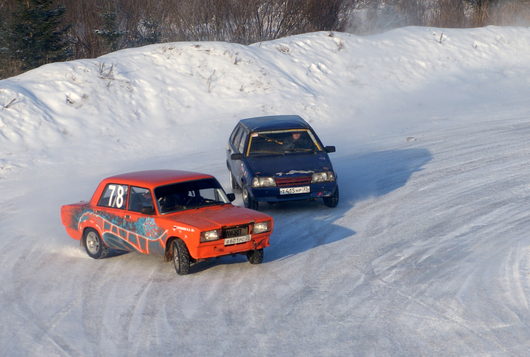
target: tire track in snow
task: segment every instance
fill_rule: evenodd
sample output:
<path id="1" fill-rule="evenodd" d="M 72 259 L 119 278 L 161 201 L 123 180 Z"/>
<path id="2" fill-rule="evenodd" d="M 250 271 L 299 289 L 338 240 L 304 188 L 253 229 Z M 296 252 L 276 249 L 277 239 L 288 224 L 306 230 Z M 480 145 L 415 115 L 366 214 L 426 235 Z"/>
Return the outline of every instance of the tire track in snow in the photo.
<path id="1" fill-rule="evenodd" d="M 67 304 L 52 315 L 51 319 L 46 319 L 41 316 L 42 309 L 47 307 L 42 305 L 39 301 L 31 303 L 27 302 L 28 298 L 33 296 L 26 294 L 25 291 L 33 291 L 35 283 L 42 285 L 40 278 L 32 273 L 46 270 L 48 256 L 35 246 L 31 248 L 23 249 L 24 254 L 16 258 L 16 261 L 11 269 L 12 281 L 14 285 L 12 291 L 12 296 L 9 300 L 11 304 L 11 311 L 21 319 L 21 331 L 24 331 L 23 339 L 27 339 L 28 344 L 22 342 L 21 346 L 36 346 L 33 351 L 37 354 L 56 354 L 66 356 L 81 356 L 82 354 L 74 345 L 54 331 L 56 327 L 61 321 L 77 305 L 73 301 Z M 30 245 L 31 240 L 26 237 L 20 237 L 19 244 L 23 244 L 22 241 L 27 240 L 25 244 Z"/>
<path id="2" fill-rule="evenodd" d="M 7 258 L 10 275 L 5 281 L 18 283 L 16 290 L 6 286 L 1 290 L 22 317 L 21 327 L 29 332 L 17 337 L 24 347 L 36 342 L 38 351 L 69 355 L 79 354 L 72 345 L 86 353 L 142 354 L 150 352 L 165 355 L 175 351 L 191 354 L 211 352 L 211 345 L 218 346 L 219 353 L 232 354 L 251 352 L 259 345 L 264 353 L 294 352 L 293 340 L 301 353 L 347 352 L 353 344 L 360 354 L 409 354 L 412 350 L 424 355 L 434 351 L 447 354 L 500 353 L 522 356 L 528 337 L 528 247 L 526 207 L 530 193 L 530 171 L 524 164 L 529 150 L 513 138 L 519 136 L 509 123 L 498 123 L 492 128 L 462 126 L 448 132 L 426 133 L 414 145 L 432 151 L 432 160 L 421 165 L 422 170 L 409 169 L 407 165 L 395 167 L 388 158 L 407 158 L 409 154 L 393 156 L 388 152 L 369 156 L 388 168 L 372 168 L 363 164 L 341 167 L 351 170 L 365 168 L 366 177 L 357 179 L 355 189 L 346 189 L 343 203 L 336 210 L 329 210 L 317 203 L 265 209 L 278 220 L 272 246 L 266 250 L 265 263 L 257 267 L 249 266 L 242 257 L 229 257 L 203 264 L 191 277 L 177 277 L 170 264 L 152 258 L 133 254 L 96 261 L 73 256 L 49 256 L 42 239 L 28 234 L 7 242 L 5 248 L 15 255 Z M 62 290 L 71 302 L 55 307 L 55 315 L 39 310 L 26 290 L 48 302 L 55 297 L 44 284 L 47 272 L 63 271 L 66 265 L 73 271 L 61 274 Z M 57 336 L 56 331 L 80 323 L 83 333 L 74 336 Z M 348 185 L 355 172 L 341 176 L 341 185 Z M 368 195 L 354 190 L 371 189 L 368 179 L 377 183 Z M 207 344 L 194 345 L 206 336 Z"/>
<path id="3" fill-rule="evenodd" d="M 363 205 L 373 216 L 365 228 L 370 238 L 383 241 L 384 236 L 393 235 L 397 238 L 379 248 L 380 255 L 370 263 L 375 269 L 375 275 L 392 284 L 398 293 L 406 298 L 415 297 L 413 304 L 425 304 L 437 307 L 430 318 L 448 319 L 467 331 L 465 335 L 475 335 L 480 340 L 469 344 L 469 352 L 475 352 L 472 345 L 481 344 L 497 351 L 518 352 L 518 347 L 506 349 L 506 341 L 494 334 L 488 324 L 484 323 L 484 314 L 491 315 L 491 305 L 496 306 L 498 310 L 514 311 L 502 299 L 498 299 L 496 289 L 503 290 L 496 282 L 504 267 L 515 263 L 503 257 L 511 255 L 513 242 L 509 240 L 500 245 L 497 237 L 510 232 L 511 228 L 501 225 L 520 224 L 523 230 L 529 223 L 520 221 L 520 216 L 515 222 L 509 218 L 513 213 L 521 212 L 521 206 L 528 200 L 503 193 L 520 186 L 522 182 L 529 182 L 530 174 L 527 168 L 521 171 L 520 158 L 526 154 L 528 149 L 513 140 L 512 133 L 506 130 L 504 122 L 501 128 L 488 132 L 467 128 L 456 137 L 456 141 L 462 139 L 463 149 L 453 140 L 446 140 L 452 149 L 435 151 L 433 162 L 428 164 L 425 170 L 417 174 L 413 184 L 422 191 L 406 190 L 389 194 L 383 199 Z M 511 285 L 508 294 L 520 295 L 529 282 L 521 279 L 520 268 L 512 267 L 512 271 L 507 274 Z M 475 306 L 476 313 L 470 315 L 469 310 L 455 310 L 448 304 L 433 304 L 433 294 L 450 294 L 440 300 L 465 299 L 451 303 L 462 308 Z M 396 304 L 393 297 L 384 316 L 400 314 L 397 310 L 408 311 L 410 304 Z M 483 312 L 484 302 L 472 295 L 481 289 L 490 304 Z M 528 245 L 530 241 L 521 235 L 516 244 Z M 405 211 L 412 220 L 400 220 L 400 211 Z M 458 286 L 461 281 L 473 282 L 463 290 Z M 526 296 L 519 298 L 526 312 Z M 488 282 L 486 288 L 476 285 L 481 281 Z M 460 268 L 469 268 L 463 271 L 455 271 L 450 265 Z M 408 204 L 414 203 L 415 207 L 403 207 L 403 203 Z M 450 288 L 440 286 L 444 282 L 449 282 Z M 473 183 L 463 186 L 458 181 Z M 484 150 L 492 154 L 485 157 Z M 504 313 L 496 319 L 503 320 Z M 431 146 L 425 140 L 422 145 Z M 454 156 L 460 157 L 455 163 Z M 431 203 L 427 200 L 436 197 Z M 486 140 L 484 136 L 495 140 Z M 410 287 L 404 290 L 401 286 Z"/>

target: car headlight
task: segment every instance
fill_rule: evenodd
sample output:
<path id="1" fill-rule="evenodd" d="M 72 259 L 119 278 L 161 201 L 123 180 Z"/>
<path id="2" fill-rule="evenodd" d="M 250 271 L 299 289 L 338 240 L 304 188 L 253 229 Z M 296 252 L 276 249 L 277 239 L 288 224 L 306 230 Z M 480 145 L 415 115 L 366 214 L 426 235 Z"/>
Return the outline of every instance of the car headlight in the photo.
<path id="1" fill-rule="evenodd" d="M 265 221 L 267 222 L 263 222 L 255 223 L 253 229 L 253 233 L 256 234 L 257 234 L 269 231 L 270 230 L 270 226 L 269 223 L 271 222 Z"/>
<path id="2" fill-rule="evenodd" d="M 277 186 L 273 177 L 254 177 L 252 181 L 252 187 L 272 187 Z"/>
<path id="3" fill-rule="evenodd" d="M 211 241 L 219 239 L 219 235 L 218 230 L 212 230 L 208 231 L 202 232 L 201 237 L 203 241 Z"/>
<path id="4" fill-rule="evenodd" d="M 335 181 L 335 176 L 333 172 L 331 171 L 327 171 L 325 172 L 319 172 L 313 173 L 312 178 L 312 183 L 325 182 L 330 182 Z"/>

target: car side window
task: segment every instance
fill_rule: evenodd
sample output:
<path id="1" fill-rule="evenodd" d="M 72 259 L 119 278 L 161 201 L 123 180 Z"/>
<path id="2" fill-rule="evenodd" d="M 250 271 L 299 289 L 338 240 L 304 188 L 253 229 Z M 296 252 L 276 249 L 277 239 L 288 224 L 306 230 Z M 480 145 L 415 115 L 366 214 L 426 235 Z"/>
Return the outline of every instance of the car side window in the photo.
<path id="1" fill-rule="evenodd" d="M 236 139 L 238 135 L 241 131 L 241 126 L 238 125 L 233 131 L 230 137 L 230 143 L 235 147 L 237 147 L 236 140 Z"/>
<path id="2" fill-rule="evenodd" d="M 240 127 L 238 131 L 235 136 L 233 145 L 235 150 L 239 152 L 239 148 L 241 140 L 244 130 Z"/>
<path id="3" fill-rule="evenodd" d="M 129 200 L 128 210 L 141 213 L 148 214 L 154 214 L 154 207 L 152 197 L 150 190 L 145 188 L 131 186 L 131 190 Z"/>
<path id="4" fill-rule="evenodd" d="M 241 130 L 241 136 L 240 141 L 238 145 L 238 149 L 239 153 L 243 153 L 244 154 L 245 145 L 246 141 L 246 136 L 247 138 L 246 132 L 245 130 Z"/>
<path id="5" fill-rule="evenodd" d="M 127 197 L 128 187 L 127 185 L 113 184 L 112 183 L 107 185 L 103 193 L 98 202 L 98 206 L 110 207 L 120 209 L 125 209 Z"/>

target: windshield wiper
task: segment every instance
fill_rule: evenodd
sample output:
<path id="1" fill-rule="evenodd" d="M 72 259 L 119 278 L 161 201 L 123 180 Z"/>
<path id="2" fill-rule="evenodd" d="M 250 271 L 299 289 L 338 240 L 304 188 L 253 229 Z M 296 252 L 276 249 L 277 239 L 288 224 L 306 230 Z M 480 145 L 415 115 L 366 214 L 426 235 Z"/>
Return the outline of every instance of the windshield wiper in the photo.
<path id="1" fill-rule="evenodd" d="M 289 149 L 284 151 L 284 153 L 315 153 L 315 151 L 314 149 L 304 148 L 296 148 L 292 149 Z"/>
<path id="2" fill-rule="evenodd" d="M 284 142 L 281 141 L 276 139 L 271 138 L 265 135 L 259 134 L 258 135 L 258 136 L 264 139 L 268 142 L 276 143 L 276 144 L 280 145 L 284 145 Z"/>
<path id="3" fill-rule="evenodd" d="M 251 152 L 250 154 L 251 158 L 253 156 L 260 156 L 277 155 L 284 155 L 284 152 L 278 151 L 262 151 L 258 152 Z"/>

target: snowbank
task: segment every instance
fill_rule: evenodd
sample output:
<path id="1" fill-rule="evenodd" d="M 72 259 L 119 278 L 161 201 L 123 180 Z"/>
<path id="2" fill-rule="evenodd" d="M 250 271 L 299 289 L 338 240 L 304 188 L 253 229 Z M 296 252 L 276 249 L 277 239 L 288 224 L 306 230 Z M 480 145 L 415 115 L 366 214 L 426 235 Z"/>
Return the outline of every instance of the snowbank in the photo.
<path id="1" fill-rule="evenodd" d="M 347 124 L 349 137 L 337 140 L 351 142 L 366 141 L 366 136 L 377 137 L 381 134 L 414 127 L 428 120 L 433 107 L 441 110 L 450 105 L 455 113 L 480 109 L 497 98 L 496 82 L 502 87 L 510 103 L 526 97 L 521 88 L 527 86 L 530 37 L 529 28 L 504 28 L 494 27 L 466 30 L 434 29 L 409 27 L 374 36 L 362 37 L 341 33 L 318 32 L 247 46 L 225 43 L 169 43 L 124 50 L 94 59 L 50 64 L 13 78 L 0 81 L 0 146 L 4 150 L 2 168 L 25 167 L 41 160 L 56 160 L 57 156 L 87 161 L 86 151 L 96 160 L 110 151 L 115 155 L 147 156 L 172 152 L 189 153 L 202 146 L 207 150 L 222 147 L 229 131 L 238 118 L 270 114 L 295 113 L 304 116 L 318 128 L 336 136 L 334 128 Z"/>

